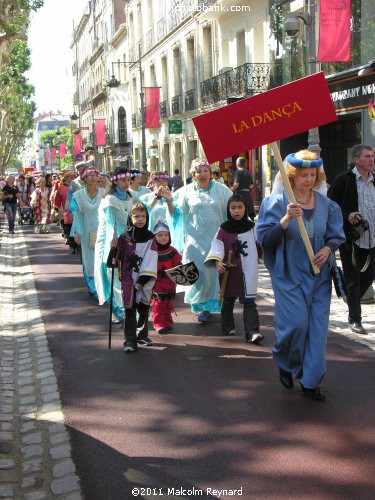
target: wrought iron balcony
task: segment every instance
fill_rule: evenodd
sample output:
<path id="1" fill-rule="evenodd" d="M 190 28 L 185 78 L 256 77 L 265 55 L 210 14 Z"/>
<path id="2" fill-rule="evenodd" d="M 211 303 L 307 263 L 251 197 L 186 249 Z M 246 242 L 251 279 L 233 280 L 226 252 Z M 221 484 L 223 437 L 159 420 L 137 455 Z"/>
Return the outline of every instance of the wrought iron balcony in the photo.
<path id="1" fill-rule="evenodd" d="M 196 109 L 196 89 L 192 89 L 188 91 L 184 94 L 185 111 L 190 111 Z"/>
<path id="2" fill-rule="evenodd" d="M 168 16 L 168 20 L 169 30 L 173 30 L 180 22 L 180 13 L 178 9 L 171 9 L 169 12 Z"/>
<path id="3" fill-rule="evenodd" d="M 166 34 L 166 20 L 164 17 L 160 19 L 157 24 L 157 38 L 159 42 Z"/>
<path id="4" fill-rule="evenodd" d="M 136 60 L 135 55 L 135 51 L 134 47 L 130 47 L 129 50 L 129 62 L 134 62 Z"/>
<path id="5" fill-rule="evenodd" d="M 165 101 L 160 102 L 159 107 L 159 113 L 160 119 L 166 119 L 168 116 L 168 101 L 165 100 Z"/>
<path id="6" fill-rule="evenodd" d="M 172 115 L 177 115 L 182 113 L 181 99 L 181 95 L 177 95 L 179 96 L 174 96 L 171 100 L 171 105 Z"/>
<path id="7" fill-rule="evenodd" d="M 154 31 L 155 30 L 151 29 L 147 32 L 146 37 L 146 51 L 150 49 L 154 44 Z"/>
<path id="8" fill-rule="evenodd" d="M 266 91 L 270 88 L 272 83 L 276 82 L 275 74 L 271 76 L 271 71 L 276 69 L 275 65 L 259 63 L 245 63 L 245 64 L 227 71 L 223 73 L 201 82 L 201 94 L 202 104 L 205 105 L 227 99 L 229 97 L 240 97 L 249 96 Z"/>

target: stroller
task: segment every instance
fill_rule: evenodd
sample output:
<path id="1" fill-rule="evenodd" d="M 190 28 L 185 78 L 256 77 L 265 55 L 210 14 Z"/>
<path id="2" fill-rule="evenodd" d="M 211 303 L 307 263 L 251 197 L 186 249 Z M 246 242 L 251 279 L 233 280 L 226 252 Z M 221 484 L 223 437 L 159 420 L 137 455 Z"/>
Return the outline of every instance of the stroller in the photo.
<path id="1" fill-rule="evenodd" d="M 21 225 L 26 224 L 33 225 L 34 223 L 34 213 L 33 209 L 29 206 L 26 206 L 22 207 L 18 207 L 18 224 Z"/>

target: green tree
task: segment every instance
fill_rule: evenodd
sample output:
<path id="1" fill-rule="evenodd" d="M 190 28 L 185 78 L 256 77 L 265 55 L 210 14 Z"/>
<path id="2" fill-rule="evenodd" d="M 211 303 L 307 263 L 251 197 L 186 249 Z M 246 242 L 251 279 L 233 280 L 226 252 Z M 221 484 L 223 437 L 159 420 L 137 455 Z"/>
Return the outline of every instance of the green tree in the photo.
<path id="1" fill-rule="evenodd" d="M 43 132 L 40 136 L 40 142 L 45 149 L 48 150 L 52 148 L 57 148 L 56 163 L 62 169 L 68 166 L 73 164 L 72 157 L 72 133 L 68 127 L 62 127 L 59 129 L 60 135 L 58 135 L 56 130 Z M 63 159 L 59 157 L 59 145 L 62 143 L 66 145 L 66 155 Z"/>
<path id="2" fill-rule="evenodd" d="M 0 154 L 0 171 L 4 173 L 5 169 L 12 157 L 16 156 L 21 149 L 26 138 L 31 137 L 34 122 L 33 117 L 36 107 L 32 99 L 34 92 L 34 87 L 30 84 L 24 76 L 24 72 L 30 68 L 30 52 L 25 41 L 17 40 L 13 43 L 13 48 L 9 56 L 9 63 L 5 66 L 0 67 L 0 87 L 2 91 L 0 95 L 1 121 Z"/>
<path id="3" fill-rule="evenodd" d="M 26 34 L 31 12 L 40 8 L 44 4 L 43 0 L 0 0 L 0 109 L 1 113 L 0 130 L 0 172 L 4 173 L 6 166 L 14 162 L 16 156 L 22 146 L 26 137 L 30 137 L 33 127 L 33 117 L 36 107 L 32 99 L 34 92 L 34 87 L 27 82 L 24 74 L 30 67 L 30 53 L 26 43 Z"/>

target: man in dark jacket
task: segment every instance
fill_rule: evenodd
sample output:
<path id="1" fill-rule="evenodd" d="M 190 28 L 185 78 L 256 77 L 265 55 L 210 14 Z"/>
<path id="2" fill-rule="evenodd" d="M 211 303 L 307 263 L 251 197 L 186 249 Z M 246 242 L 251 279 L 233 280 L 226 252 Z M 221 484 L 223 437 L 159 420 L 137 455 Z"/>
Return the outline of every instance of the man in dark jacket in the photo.
<path id="1" fill-rule="evenodd" d="M 367 334 L 362 325 L 361 308 L 361 298 L 370 286 L 375 278 L 375 187 L 374 164 L 374 152 L 370 146 L 358 145 L 353 147 L 352 152 L 354 167 L 341 173 L 335 178 L 327 195 L 340 206 L 342 211 L 346 241 L 340 248 L 340 253 L 345 281 L 347 286 L 347 300 L 349 312 L 349 325 L 352 331 L 359 334 Z M 353 229 L 359 223 L 360 232 L 354 235 Z M 367 221 L 369 228 L 362 231 L 366 226 L 360 223 L 363 219 Z"/>

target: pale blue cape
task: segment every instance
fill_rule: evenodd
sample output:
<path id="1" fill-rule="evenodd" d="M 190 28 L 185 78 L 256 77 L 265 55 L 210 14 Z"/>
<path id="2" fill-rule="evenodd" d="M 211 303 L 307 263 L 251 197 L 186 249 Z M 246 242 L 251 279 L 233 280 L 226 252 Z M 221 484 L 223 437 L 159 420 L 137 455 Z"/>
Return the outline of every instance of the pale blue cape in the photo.
<path id="1" fill-rule="evenodd" d="M 135 197 L 128 195 L 126 200 L 119 199 L 114 193 L 103 198 L 99 208 L 99 221 L 95 251 L 95 285 L 98 295 L 99 304 L 101 305 L 110 300 L 111 280 L 112 270 L 106 267 L 108 255 L 111 248 L 111 242 L 114 237 L 118 237 L 127 227 L 127 222 L 129 213 Z M 118 277 L 118 273 L 115 272 L 114 282 L 113 309 L 114 314 L 120 319 L 124 319 L 124 309 L 122 303 L 122 299 L 121 286 Z"/>
<path id="2" fill-rule="evenodd" d="M 174 224 L 175 239 L 182 241 L 183 257 L 183 263 L 194 261 L 200 273 L 199 280 L 185 291 L 185 302 L 190 304 L 193 312 L 204 311 L 219 312 L 220 308 L 218 303 L 219 295 L 219 285 L 218 274 L 215 268 L 208 268 L 204 265 L 204 261 L 210 249 L 212 241 L 219 227 L 227 219 L 227 203 L 232 193 L 225 185 L 211 181 L 209 190 L 199 190 L 194 182 L 183 187 L 173 193 L 173 200 L 175 208 L 175 214 L 179 216 L 179 220 Z"/>
<path id="3" fill-rule="evenodd" d="M 70 208 L 74 216 L 72 228 L 72 233 L 78 233 L 80 236 L 81 254 L 84 278 L 91 294 L 97 297 L 94 280 L 94 260 L 95 250 L 89 246 L 90 238 L 90 232 L 94 235 L 97 231 L 98 225 L 98 209 L 104 195 L 104 188 L 98 188 L 98 192 L 95 199 L 90 198 L 87 193 L 87 189 L 85 188 L 75 192 L 71 201 Z"/>

